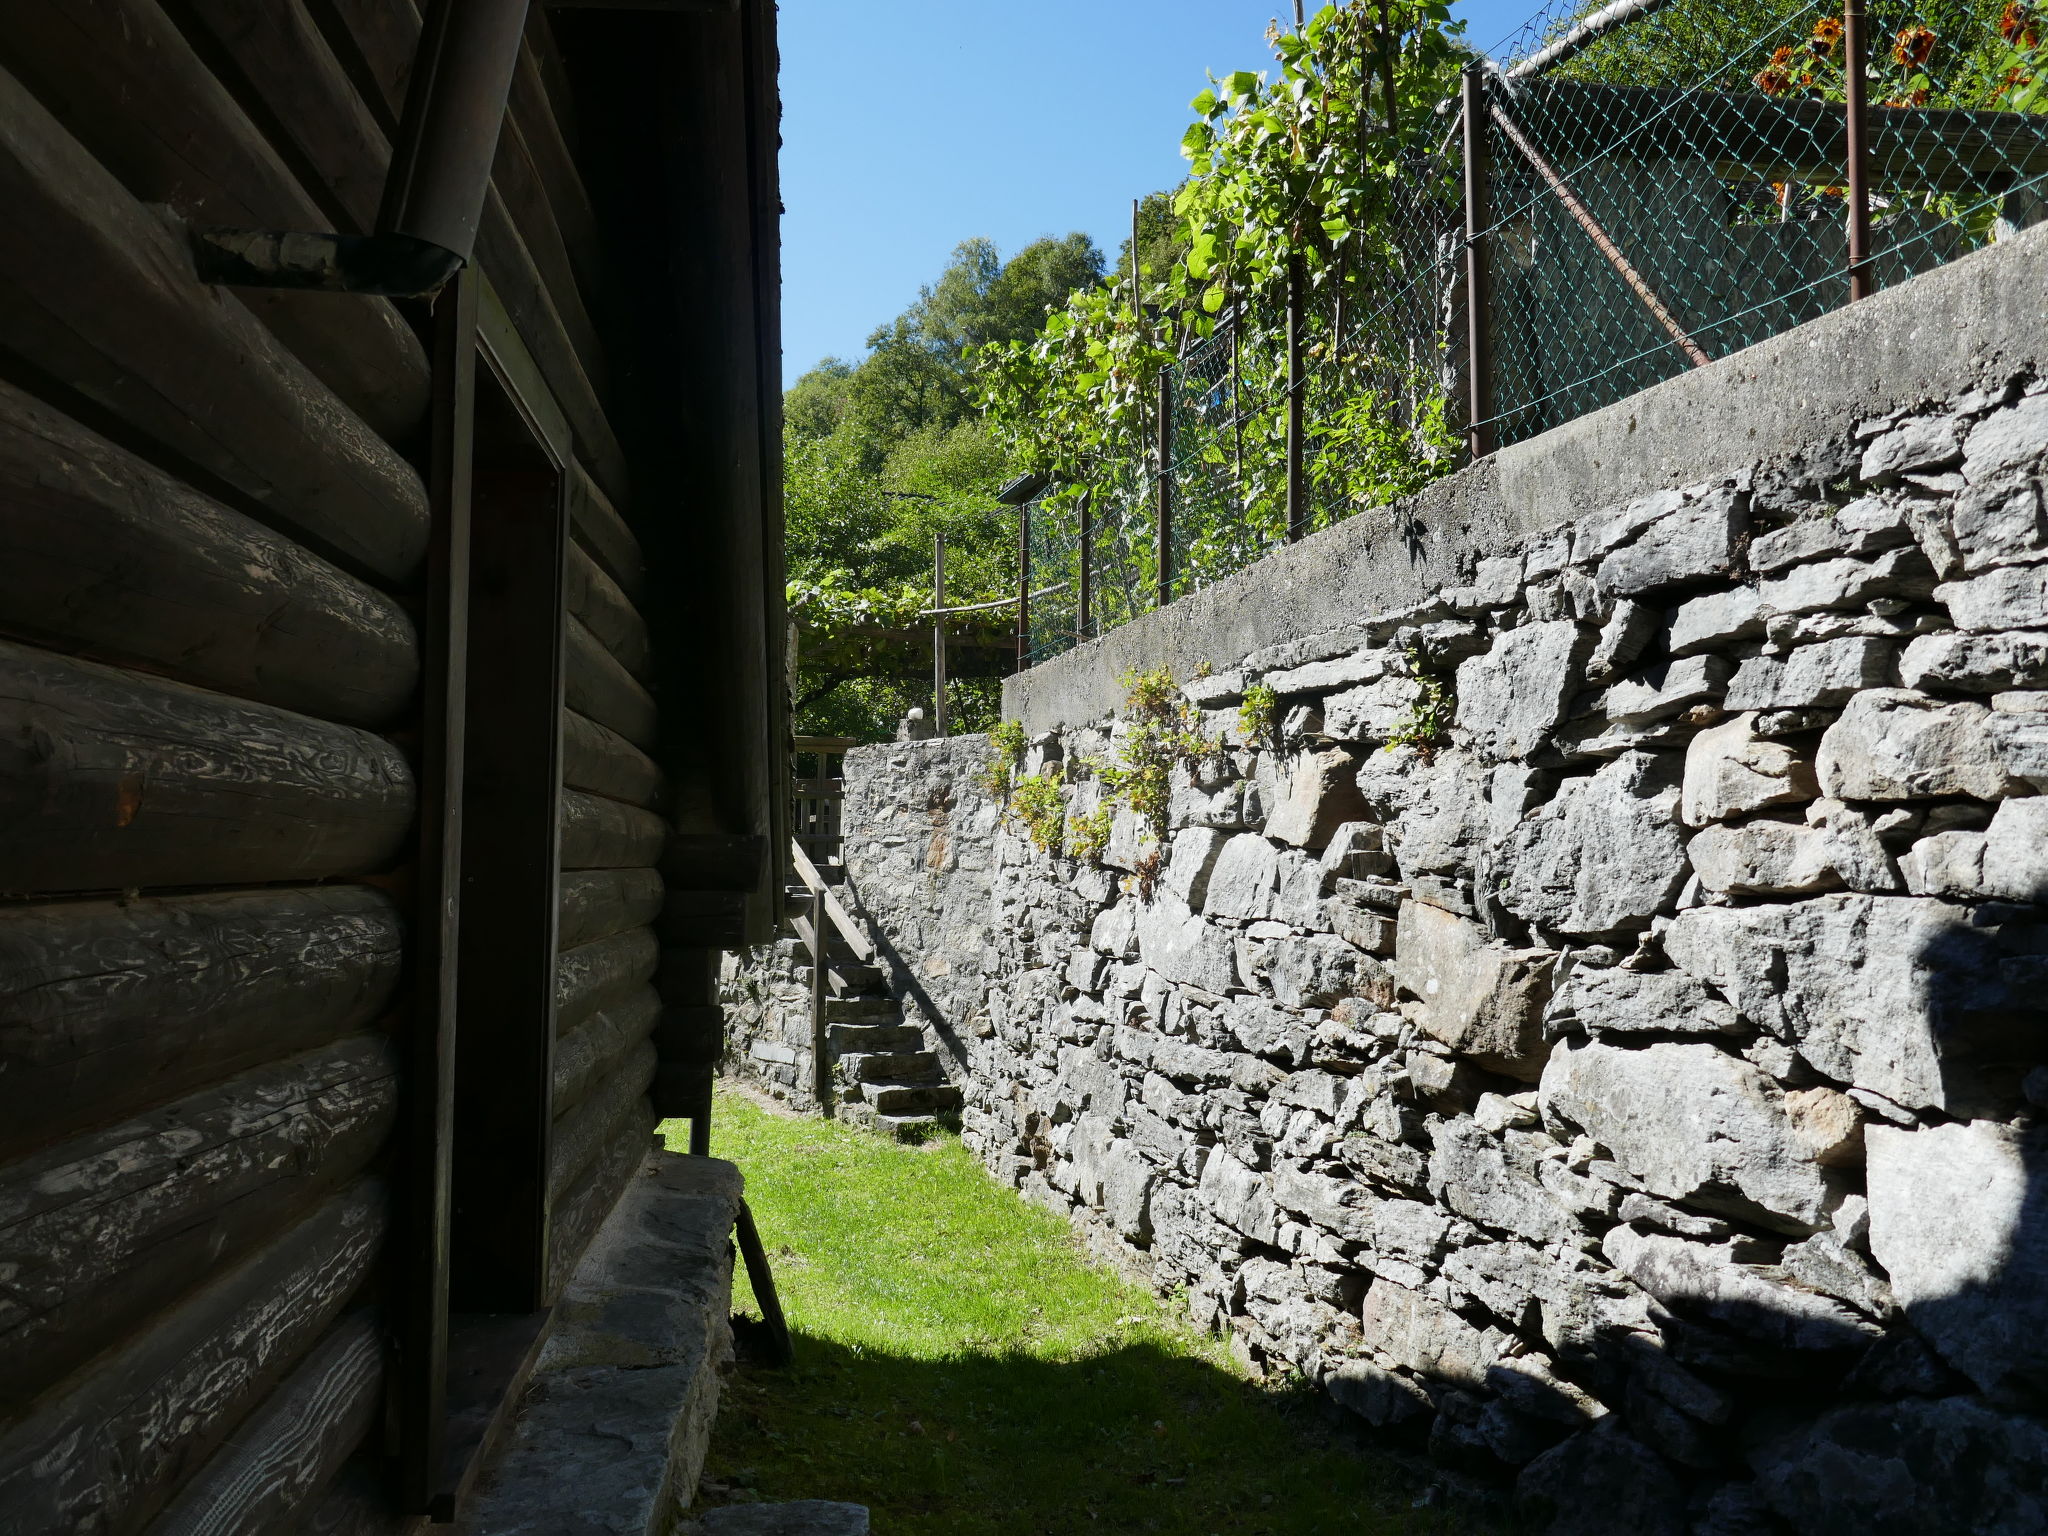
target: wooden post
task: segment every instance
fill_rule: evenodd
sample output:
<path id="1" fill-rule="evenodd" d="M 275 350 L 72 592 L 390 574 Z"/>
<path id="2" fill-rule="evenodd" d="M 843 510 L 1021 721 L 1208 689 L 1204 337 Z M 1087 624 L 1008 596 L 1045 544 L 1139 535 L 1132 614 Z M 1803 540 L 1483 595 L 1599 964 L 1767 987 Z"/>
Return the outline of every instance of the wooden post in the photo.
<path id="1" fill-rule="evenodd" d="M 1019 581 L 1016 608 L 1016 670 L 1021 672 L 1029 665 L 1029 600 L 1031 584 L 1030 539 L 1030 519 L 1029 502 L 1019 504 Z"/>
<path id="2" fill-rule="evenodd" d="M 1870 244 L 1869 191 L 1868 187 L 1867 24 L 1864 0 L 1844 0 L 1844 58 L 1845 84 L 1848 278 L 1850 303 L 1866 298 L 1875 291 Z"/>
<path id="3" fill-rule="evenodd" d="M 948 735 L 947 708 L 947 667 L 945 621 L 943 610 L 946 604 L 945 579 L 945 538 L 942 532 L 935 535 L 934 558 L 934 605 L 933 626 L 934 670 L 934 727 L 936 736 L 942 738 Z"/>
<path id="4" fill-rule="evenodd" d="M 1481 240 L 1489 219 L 1489 172 L 1486 143 L 1487 120 L 1484 64 L 1476 60 L 1465 67 L 1462 81 L 1468 401 L 1467 437 L 1469 458 L 1476 460 L 1493 452 L 1498 442 L 1493 420 L 1494 408 L 1490 273 L 1487 251 Z"/>
<path id="5" fill-rule="evenodd" d="M 1287 539 L 1296 542 L 1309 532 L 1309 509 L 1307 503 L 1305 469 L 1305 413 L 1306 349 L 1305 322 L 1306 276 L 1303 258 L 1295 251 L 1288 259 L 1286 306 L 1286 499 Z"/>
<path id="6" fill-rule="evenodd" d="M 1077 642 L 1092 638 L 1092 595 L 1093 490 L 1092 485 L 1084 490 L 1079 515 L 1079 558 L 1077 564 Z"/>
<path id="7" fill-rule="evenodd" d="M 1174 491 L 1172 455 L 1173 382 L 1171 368 L 1161 367 L 1158 381 L 1155 450 L 1157 465 L 1156 500 L 1157 577 L 1157 604 L 1162 608 L 1173 601 L 1173 547 Z"/>
<path id="8" fill-rule="evenodd" d="M 810 913 L 812 972 L 810 980 L 811 1037 L 814 1055 L 814 1091 L 820 1112 L 829 1117 L 832 1112 L 832 1085 L 827 1012 L 827 938 L 829 920 L 825 887 L 822 880 L 811 889 Z"/>

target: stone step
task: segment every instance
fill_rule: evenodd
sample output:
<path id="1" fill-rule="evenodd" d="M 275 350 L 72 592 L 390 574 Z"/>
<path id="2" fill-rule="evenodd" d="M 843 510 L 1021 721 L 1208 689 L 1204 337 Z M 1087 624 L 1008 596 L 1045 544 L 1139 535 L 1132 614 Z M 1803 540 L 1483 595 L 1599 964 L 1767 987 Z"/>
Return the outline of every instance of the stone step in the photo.
<path id="1" fill-rule="evenodd" d="M 847 1080 L 868 1085 L 898 1085 L 936 1083 L 942 1078 L 937 1057 L 928 1051 L 919 1050 L 904 1052 L 874 1052 L 842 1054 L 837 1061 Z"/>
<path id="2" fill-rule="evenodd" d="M 690 1513 L 676 1529 L 677 1536 L 870 1536 L 869 1510 L 862 1505 L 806 1499 L 794 1502 L 737 1504 Z"/>
<path id="3" fill-rule="evenodd" d="M 825 1001 L 827 1022 L 860 1023 L 899 1023 L 902 1019 L 901 1005 L 892 998 L 829 998 Z"/>
<path id="4" fill-rule="evenodd" d="M 961 1102 L 961 1090 L 949 1084 L 868 1083 L 864 1085 L 863 1098 L 880 1115 L 897 1116 L 957 1109 Z"/>
<path id="5" fill-rule="evenodd" d="M 830 1049 L 839 1054 L 892 1051 L 907 1051 L 921 1049 L 923 1042 L 923 1032 L 918 1026 L 909 1024 L 828 1024 L 828 1044 Z"/>
<path id="6" fill-rule="evenodd" d="M 886 1000 L 888 996 L 880 970 L 873 967 L 848 964 L 828 963 L 826 982 L 828 998 Z M 798 983 L 808 989 L 812 968 L 806 963 L 795 967 L 795 977 Z"/>

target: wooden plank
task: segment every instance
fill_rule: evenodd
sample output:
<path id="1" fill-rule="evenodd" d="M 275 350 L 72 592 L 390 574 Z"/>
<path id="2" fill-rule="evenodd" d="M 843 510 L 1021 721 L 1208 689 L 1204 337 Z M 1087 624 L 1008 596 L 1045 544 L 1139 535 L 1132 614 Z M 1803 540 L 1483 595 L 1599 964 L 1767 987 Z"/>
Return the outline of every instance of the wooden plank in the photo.
<path id="1" fill-rule="evenodd" d="M 569 708 L 611 729 L 642 750 L 654 746 L 658 711 L 654 698 L 572 614 L 566 620 L 565 697 Z"/>
<path id="2" fill-rule="evenodd" d="M 325 1490 L 304 1509 L 296 1536 L 406 1536 L 417 1528 L 417 1518 L 400 1514 L 391 1497 L 381 1467 L 381 1458 L 368 1448 L 346 1464 Z"/>
<path id="3" fill-rule="evenodd" d="M 561 1199 L 600 1156 L 622 1123 L 644 1107 L 646 1093 L 654 1077 L 657 1056 L 652 1042 L 643 1036 L 609 1064 L 608 1069 L 578 1103 L 569 1108 L 555 1128 L 549 1185 L 554 1199 Z"/>
<path id="4" fill-rule="evenodd" d="M 765 839 L 757 836 L 717 833 L 671 833 L 660 864 L 666 880 L 682 889 L 748 892 L 759 887 L 764 875 Z"/>
<path id="5" fill-rule="evenodd" d="M 792 842 L 791 853 L 794 868 L 807 890 L 823 893 L 825 908 L 841 938 L 860 962 L 869 963 L 874 959 L 874 948 L 864 926 L 853 919 L 820 875 L 816 867 L 800 846 Z"/>
<path id="6" fill-rule="evenodd" d="M 510 106 L 543 185 L 580 283 L 593 300 L 600 300 L 606 275 L 594 209 L 571 147 L 573 103 L 565 79 L 550 83 L 549 72 L 561 66 L 553 51 L 551 33 L 540 6 L 530 10 L 527 37 L 513 77 Z"/>
<path id="7" fill-rule="evenodd" d="M 401 605 L 269 528 L 203 495 L 4 381 L 0 381 L 0 493 L 8 512 L 0 522 L 0 625 L 39 644 L 83 652 L 311 715 L 363 725 L 386 725 L 410 702 L 419 671 L 414 625 Z"/>
<path id="8" fill-rule="evenodd" d="M 444 1452 L 427 1509 L 432 1523 L 445 1526 L 456 1520 L 482 1470 L 512 1420 L 549 1333 L 551 1310 L 543 1308 L 521 1313 L 457 1313 L 451 1316 L 448 1362 L 448 1419 Z"/>
<path id="9" fill-rule="evenodd" d="M 612 1138 L 581 1178 L 573 1182 L 556 1205 L 556 1223 L 551 1246 L 550 1295 L 560 1295 L 605 1219 L 615 1207 L 632 1177 L 645 1163 L 657 1121 L 653 1112 L 644 1105 L 634 1106 L 615 1129 Z"/>
<path id="10" fill-rule="evenodd" d="M 493 165 L 492 184 L 503 202 L 544 284 L 573 349 L 599 400 L 610 396 L 604 351 L 587 307 L 582 285 L 544 184 L 516 115 L 509 112 L 502 126 Z"/>
<path id="11" fill-rule="evenodd" d="M 387 1012 L 401 974 L 402 928 L 396 907 L 383 893 L 359 885 L 0 908 L 0 1155 L 11 1158 L 63 1135 L 111 1121 L 239 1071 L 361 1030 Z"/>
<path id="12" fill-rule="evenodd" d="M 179 233 L 129 194 L 10 74 L 0 73 L 0 239 L 0 328 L 15 355 L 122 425 L 126 446 L 150 443 L 150 455 L 207 489 L 356 569 L 401 583 L 415 570 L 425 547 L 426 495 L 418 474 L 230 294 L 198 284 Z"/>
<path id="13" fill-rule="evenodd" d="M 651 675 L 649 638 L 646 623 L 619 586 L 579 544 L 571 543 L 566 576 L 566 602 L 570 610 L 632 676 L 645 683 Z"/>
<path id="14" fill-rule="evenodd" d="M 388 1139 L 397 1114 L 397 1053 L 383 1036 L 360 1036 L 250 1071 L 133 1120 L 58 1143 L 0 1171 L 0 1273 L 10 1277 L 0 1305 L 0 1353 L 10 1364 L 0 1381 L 0 1417 L 10 1416 L 41 1391 L 271 1234 L 292 1213 L 357 1175 Z"/>
<path id="15" fill-rule="evenodd" d="M 336 31 L 344 32 L 376 86 L 376 91 L 363 94 L 369 107 L 384 125 L 387 138 L 401 119 L 421 26 L 419 12 L 410 0 L 314 0 L 312 9 L 338 59 L 347 67 L 347 61 L 335 38 Z"/>
<path id="16" fill-rule="evenodd" d="M 561 878 L 558 943 L 566 949 L 651 923 L 660 911 L 663 889 L 661 876 L 653 869 L 604 869 L 563 873 Z"/>
<path id="17" fill-rule="evenodd" d="M 319 879 L 384 868 L 398 855 L 411 824 L 415 800 L 410 770 L 392 743 L 362 731 L 89 662 L 0 641 L 0 890 L 18 894 Z"/>
<path id="18" fill-rule="evenodd" d="M 563 781 L 568 787 L 637 806 L 654 807 L 662 803 L 665 779 L 653 759 L 615 732 L 570 710 L 563 715 Z"/>
<path id="19" fill-rule="evenodd" d="M 294 1521 L 365 1439 L 378 1418 L 385 1375 L 383 1329 L 367 1309 L 346 1315 L 240 1427 L 178 1498 L 150 1527 L 151 1536 L 258 1536 Z"/>
<path id="20" fill-rule="evenodd" d="M 571 515 L 576 535 L 630 601 L 638 603 L 645 595 L 647 580 L 645 556 L 637 539 L 606 493 L 585 473 L 572 467 L 570 475 Z"/>
<path id="21" fill-rule="evenodd" d="M 386 1232 L 388 1198 L 381 1184 L 367 1179 L 330 1198 L 264 1249 L 163 1314 L 157 1322 L 36 1403 L 31 1413 L 0 1431 L 0 1505 L 13 1531 L 30 1532 L 85 1531 L 120 1536 L 136 1533 L 327 1329 L 372 1271 Z"/>
<path id="22" fill-rule="evenodd" d="M 327 207 L 337 229 L 364 234 L 375 228 L 391 151 L 379 122 L 353 85 L 300 0 L 268 0 L 254 7 L 241 0 L 178 0 L 183 12 L 215 46 L 212 61 L 222 80 L 273 137 L 273 148 L 297 168 L 306 191 Z"/>
<path id="23" fill-rule="evenodd" d="M 165 204 L 189 221 L 248 228 L 327 230 L 333 224 L 155 0 L 17 0 L 0 35 L 0 58 L 97 160 L 142 202 Z M 425 417 L 429 368 L 423 346 L 392 304 L 386 301 L 246 288 L 235 295 L 330 388 L 387 441 L 409 442 Z"/>
<path id="24" fill-rule="evenodd" d="M 668 831 L 666 822 L 654 813 L 616 801 L 603 799 L 575 791 L 565 791 L 562 796 L 561 863 L 564 869 L 618 869 L 651 868 L 658 866 Z"/>
<path id="25" fill-rule="evenodd" d="M 653 979 L 661 957 L 660 947 L 651 928 L 638 928 L 563 951 L 557 960 L 556 1015 L 558 1032 L 570 1031 L 599 1010 L 613 1006 Z"/>
<path id="26" fill-rule="evenodd" d="M 608 1009 L 599 1012 L 558 1041 L 553 1076 L 555 1113 L 557 1120 L 582 1101 L 637 1045 L 648 1040 L 663 1013 L 658 996 L 650 986 Z"/>

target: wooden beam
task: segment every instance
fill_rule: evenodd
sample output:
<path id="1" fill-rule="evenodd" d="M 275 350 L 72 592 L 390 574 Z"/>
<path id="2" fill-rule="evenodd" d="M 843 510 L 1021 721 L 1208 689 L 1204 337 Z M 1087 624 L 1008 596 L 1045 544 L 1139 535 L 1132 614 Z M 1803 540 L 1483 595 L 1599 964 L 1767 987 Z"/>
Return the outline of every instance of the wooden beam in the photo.
<path id="1" fill-rule="evenodd" d="M 626 1118 L 643 1110 L 645 1095 L 655 1073 L 656 1057 L 654 1045 L 643 1034 L 607 1065 L 586 1093 L 563 1113 L 555 1129 L 550 1176 L 551 1199 L 560 1200 L 599 1156 Z"/>
<path id="2" fill-rule="evenodd" d="M 632 1106 L 595 1162 L 566 1191 L 556 1205 L 556 1222 L 551 1244 L 550 1294 L 559 1295 L 604 1219 L 613 1210 L 631 1177 L 645 1163 L 656 1122 L 654 1114 L 643 1106 Z"/>
<path id="3" fill-rule="evenodd" d="M 401 975 L 402 927 L 397 909 L 385 894 L 362 885 L 0 908 L 0 1154 L 10 1159 L 97 1120 L 118 1119 L 249 1067 L 333 1040 L 370 1025 L 390 1008 Z"/>
<path id="4" fill-rule="evenodd" d="M 570 611 L 632 676 L 645 684 L 651 676 L 650 645 L 646 623 L 619 586 L 579 543 L 572 543 L 568 554 L 566 601 Z"/>
<path id="5" fill-rule="evenodd" d="M 400 604 L 240 512 L 220 504 L 5 382 L 0 380 L 0 492 L 9 513 L 0 523 L 0 625 L 39 644 L 80 651 L 318 717 L 372 726 L 389 724 L 412 698 L 420 666 L 413 622 Z"/>
<path id="6" fill-rule="evenodd" d="M 575 534 L 630 602 L 639 602 L 645 594 L 647 580 L 646 557 L 635 535 L 602 488 L 576 465 L 569 466 L 571 518 Z"/>
<path id="7" fill-rule="evenodd" d="M 663 896 L 663 879 L 654 869 L 602 869 L 566 872 L 562 875 L 558 942 L 565 950 L 633 928 L 648 926 L 659 914 Z"/>
<path id="8" fill-rule="evenodd" d="M 654 813 L 620 802 L 566 790 L 562 796 L 560 865 L 566 869 L 637 869 L 658 867 L 668 832 L 667 823 Z"/>
<path id="9" fill-rule="evenodd" d="M 567 787 L 636 806 L 655 807 L 663 801 L 664 776 L 650 757 L 615 732 L 570 710 L 563 718 L 563 780 Z"/>
<path id="10" fill-rule="evenodd" d="M 167 205 L 188 221 L 244 228 L 326 231 L 333 223 L 156 0 L 21 0 L 10 7 L 5 49 L 9 64 L 72 134 L 141 202 Z M 389 442 L 411 443 L 426 416 L 429 364 L 423 346 L 391 302 L 365 297 L 339 304 L 328 296 L 247 288 L 236 296 L 339 397 Z"/>
<path id="11" fill-rule="evenodd" d="M 653 697 L 572 613 L 567 620 L 565 666 L 566 701 L 569 708 L 619 733 L 635 746 L 644 749 L 655 745 L 658 708 Z"/>
<path id="12" fill-rule="evenodd" d="M 652 928 L 638 928 L 562 951 L 557 960 L 557 1031 L 568 1032 L 598 1010 L 610 1007 L 653 979 L 661 957 L 660 946 Z"/>
<path id="13" fill-rule="evenodd" d="M 328 1199 L 253 1257 L 228 1270 L 36 1403 L 28 1415 L 0 1431 L 0 1507 L 23 1532 L 91 1530 L 130 1536 L 194 1473 L 235 1426 L 313 1346 L 371 1273 L 387 1229 L 388 1196 L 377 1181 L 365 1180 Z"/>
<path id="14" fill-rule="evenodd" d="M 823 894 L 825 909 L 839 935 L 860 962 L 869 963 L 874 959 L 874 950 L 865 928 L 847 912 L 800 845 L 792 842 L 790 851 L 795 872 L 807 890 Z"/>
<path id="15" fill-rule="evenodd" d="M 659 998 L 652 988 L 642 988 L 620 1003 L 598 1013 L 558 1041 L 554 1073 L 554 1098 L 557 1120 L 577 1104 L 635 1048 L 649 1038 L 662 1014 Z"/>
<path id="16" fill-rule="evenodd" d="M 412 774 L 392 743 L 356 729 L 22 646 L 0 643 L 0 890 L 19 893 L 310 880 L 384 869 L 401 851 L 415 810 Z"/>
<path id="17" fill-rule="evenodd" d="M 397 1054 L 383 1037 L 359 1036 L 246 1073 L 129 1121 L 70 1138 L 11 1165 L 0 1176 L 0 1272 L 9 1275 L 9 1304 L 0 1310 L 0 1352 L 10 1364 L 0 1379 L 0 1417 L 10 1417 L 71 1370 L 268 1238 L 290 1215 L 357 1175 L 388 1139 L 397 1115 Z"/>
<path id="18" fill-rule="evenodd" d="M 150 456 L 207 490 L 362 572 L 400 583 L 415 572 L 426 545 L 426 489 L 414 469 L 355 415 L 232 296 L 197 282 L 184 243 L 164 219 L 143 208 L 11 75 L 0 73 L 0 229 L 0 328 L 17 358 L 105 415 L 89 425 L 120 424 L 124 446 L 150 445 Z"/>
<path id="19" fill-rule="evenodd" d="M 375 1314 L 365 1310 L 346 1315 L 242 1425 L 174 1502 L 150 1527 L 151 1536 L 254 1536 L 297 1523 L 296 1517 L 315 1500 L 323 1486 L 362 1444 L 377 1420 L 384 1384 L 385 1334 Z"/>

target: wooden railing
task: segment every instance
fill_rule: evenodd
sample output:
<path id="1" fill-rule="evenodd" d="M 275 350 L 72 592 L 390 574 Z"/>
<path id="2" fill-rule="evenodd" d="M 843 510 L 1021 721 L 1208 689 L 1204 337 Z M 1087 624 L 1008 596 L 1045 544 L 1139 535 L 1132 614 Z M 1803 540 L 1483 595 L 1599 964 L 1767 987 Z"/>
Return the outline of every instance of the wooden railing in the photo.
<path id="1" fill-rule="evenodd" d="M 827 1024 L 829 945 L 835 931 L 859 964 L 872 964 L 875 952 L 865 930 L 843 907 L 798 839 L 792 839 L 790 852 L 794 874 L 806 891 L 807 901 L 791 919 L 799 937 L 806 945 L 810 958 L 810 1014 L 815 1096 L 822 1114 L 831 1115 L 833 1099 Z"/>
<path id="2" fill-rule="evenodd" d="M 859 743 L 851 738 L 798 736 L 793 741 L 791 827 L 794 840 L 816 863 L 837 863 L 840 849 L 843 784 L 841 761 L 845 752 Z M 806 758 L 812 759 L 808 776 L 804 771 Z"/>

